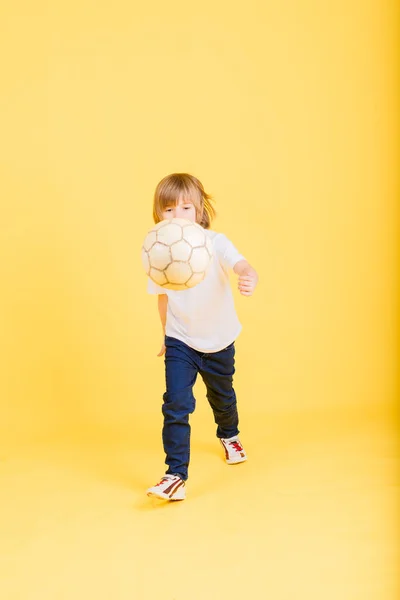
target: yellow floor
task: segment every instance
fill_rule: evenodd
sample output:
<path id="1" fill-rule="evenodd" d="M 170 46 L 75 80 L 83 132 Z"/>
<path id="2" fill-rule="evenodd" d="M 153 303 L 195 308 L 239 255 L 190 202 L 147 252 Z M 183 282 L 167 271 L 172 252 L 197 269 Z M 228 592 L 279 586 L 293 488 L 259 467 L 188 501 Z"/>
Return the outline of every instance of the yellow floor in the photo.
<path id="1" fill-rule="evenodd" d="M 397 518 L 398 482 L 396 470 L 397 435 L 392 421 L 380 413 L 361 411 L 246 416 L 242 420 L 242 440 L 250 457 L 246 464 L 225 466 L 209 415 L 201 411 L 193 416 L 192 459 L 187 501 L 169 504 L 147 498 L 144 492 L 164 472 L 157 418 L 139 414 L 134 427 L 110 431 L 82 432 L 78 435 L 26 444 L 4 443 L 0 448 L 1 513 L 0 518 L 2 565 L 0 583 L 0 600 L 142 600 L 161 598 L 168 600 L 257 599 L 282 600 L 395 600 L 398 575 Z"/>

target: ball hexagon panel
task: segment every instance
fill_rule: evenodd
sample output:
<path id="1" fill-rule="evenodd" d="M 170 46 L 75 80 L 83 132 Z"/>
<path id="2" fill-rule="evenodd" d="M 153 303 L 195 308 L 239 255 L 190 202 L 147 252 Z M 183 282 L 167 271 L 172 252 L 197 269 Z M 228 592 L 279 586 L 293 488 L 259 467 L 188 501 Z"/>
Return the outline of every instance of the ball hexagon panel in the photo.
<path id="1" fill-rule="evenodd" d="M 152 247 L 149 253 L 150 266 L 160 270 L 164 270 L 172 261 L 171 253 L 169 246 L 156 242 Z"/>
<path id="2" fill-rule="evenodd" d="M 194 248 L 190 260 L 190 264 L 192 269 L 194 273 L 204 273 L 207 269 L 210 262 L 210 256 L 205 246 L 198 248 Z"/>
<path id="3" fill-rule="evenodd" d="M 150 271 L 149 275 L 154 282 L 161 286 L 162 286 L 167 283 L 167 279 L 163 271 L 153 268 L 151 268 Z"/>
<path id="4" fill-rule="evenodd" d="M 150 263 L 148 254 L 143 248 L 142 251 L 142 263 L 144 268 L 147 275 L 149 275 L 150 269 Z"/>
<path id="5" fill-rule="evenodd" d="M 170 222 L 161 228 L 157 232 L 157 241 L 161 242 L 170 246 L 176 242 L 182 239 L 182 228 L 179 224 Z"/>
<path id="6" fill-rule="evenodd" d="M 205 275 L 205 273 L 194 273 L 186 283 L 186 286 L 189 288 L 193 287 L 200 283 L 204 279 Z"/>
<path id="7" fill-rule="evenodd" d="M 192 275 L 192 271 L 188 263 L 174 261 L 176 262 L 171 263 L 165 271 L 165 274 L 169 283 L 174 284 L 179 284 L 181 285 L 186 283 Z"/>
<path id="8" fill-rule="evenodd" d="M 192 252 L 192 248 L 189 243 L 184 240 L 180 240 L 171 246 L 171 254 L 173 260 L 184 261 L 188 261 Z"/>
<path id="9" fill-rule="evenodd" d="M 206 242 L 206 235 L 202 227 L 198 224 L 192 223 L 183 227 L 183 239 L 189 242 L 192 247 L 204 246 Z"/>
<path id="10" fill-rule="evenodd" d="M 157 237 L 157 233 L 154 231 L 150 231 L 147 235 L 145 239 L 143 244 L 143 248 L 148 251 L 150 250 L 150 249 L 156 241 Z"/>

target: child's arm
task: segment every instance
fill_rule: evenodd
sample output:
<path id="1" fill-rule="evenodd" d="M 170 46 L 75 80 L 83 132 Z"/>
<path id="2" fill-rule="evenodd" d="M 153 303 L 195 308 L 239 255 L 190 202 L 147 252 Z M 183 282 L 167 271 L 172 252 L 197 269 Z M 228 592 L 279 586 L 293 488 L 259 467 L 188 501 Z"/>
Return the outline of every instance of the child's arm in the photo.
<path id="1" fill-rule="evenodd" d="M 168 302 L 168 298 L 167 294 L 159 294 L 158 297 L 158 309 L 162 326 L 163 332 L 163 341 L 161 349 L 157 356 L 160 357 L 164 354 L 166 349 L 164 341 L 166 326 L 167 310 Z"/>
<path id="2" fill-rule="evenodd" d="M 234 272 L 239 276 L 238 281 L 238 288 L 241 294 L 245 296 L 251 296 L 253 293 L 258 282 L 258 277 L 257 273 L 253 267 L 245 260 L 241 260 L 235 264 L 233 268 Z"/>

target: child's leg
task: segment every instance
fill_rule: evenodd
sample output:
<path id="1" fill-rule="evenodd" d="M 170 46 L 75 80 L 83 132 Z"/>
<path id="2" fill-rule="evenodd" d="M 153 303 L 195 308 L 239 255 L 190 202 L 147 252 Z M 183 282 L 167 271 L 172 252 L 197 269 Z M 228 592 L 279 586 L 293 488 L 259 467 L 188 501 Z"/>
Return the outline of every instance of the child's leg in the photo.
<path id="1" fill-rule="evenodd" d="M 229 438 L 238 435 L 238 417 L 236 396 L 233 387 L 233 376 L 235 371 L 234 364 L 235 348 L 233 343 L 229 347 L 219 352 L 207 354 L 202 356 L 202 367 L 200 372 L 207 389 L 207 397 L 213 411 L 215 422 L 217 425 L 217 437 L 222 438 Z"/>
<path id="2" fill-rule="evenodd" d="M 164 449 L 166 456 L 165 462 L 168 466 L 167 474 L 177 474 L 185 481 L 188 476 L 188 468 L 190 457 L 190 433 L 189 414 L 195 410 L 195 400 L 192 389 L 197 377 L 198 369 L 198 357 L 196 352 L 175 338 L 166 337 L 165 369 L 166 373 L 166 391 L 163 397 L 164 401 L 162 410 L 164 417 L 164 422 L 162 434 Z"/>

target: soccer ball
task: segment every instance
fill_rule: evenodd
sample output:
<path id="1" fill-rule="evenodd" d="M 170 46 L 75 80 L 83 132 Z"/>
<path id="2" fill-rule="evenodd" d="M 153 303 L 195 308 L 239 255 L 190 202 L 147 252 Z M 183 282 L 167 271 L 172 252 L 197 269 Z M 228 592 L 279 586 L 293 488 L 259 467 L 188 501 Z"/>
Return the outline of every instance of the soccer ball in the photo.
<path id="1" fill-rule="evenodd" d="M 174 219 L 161 221 L 147 234 L 142 247 L 142 262 L 147 275 L 158 285 L 171 290 L 182 290 L 194 287 L 204 279 L 213 256 L 211 240 L 200 225 L 187 219 L 173 218 Z"/>

